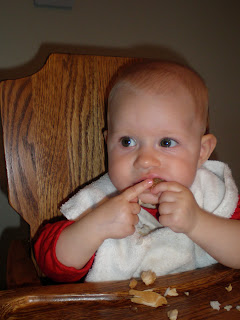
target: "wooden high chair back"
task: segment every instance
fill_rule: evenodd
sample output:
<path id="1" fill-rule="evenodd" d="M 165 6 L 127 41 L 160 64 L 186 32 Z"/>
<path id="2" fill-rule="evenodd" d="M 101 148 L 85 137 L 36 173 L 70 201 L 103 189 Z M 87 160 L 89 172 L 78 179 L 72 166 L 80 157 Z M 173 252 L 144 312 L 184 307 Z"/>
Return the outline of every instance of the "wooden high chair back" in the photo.
<path id="1" fill-rule="evenodd" d="M 132 58 L 61 54 L 51 54 L 41 70 L 30 76 L 15 80 L 8 80 L 0 82 L 0 98 L 2 122 L 10 204 L 30 226 L 31 239 L 35 236 L 40 225 L 60 215 L 59 207 L 76 188 L 97 177 L 105 171 L 105 151 L 103 135 L 103 130 L 105 126 L 105 107 L 110 83 L 119 68 L 125 64 L 130 64 L 137 60 Z"/>

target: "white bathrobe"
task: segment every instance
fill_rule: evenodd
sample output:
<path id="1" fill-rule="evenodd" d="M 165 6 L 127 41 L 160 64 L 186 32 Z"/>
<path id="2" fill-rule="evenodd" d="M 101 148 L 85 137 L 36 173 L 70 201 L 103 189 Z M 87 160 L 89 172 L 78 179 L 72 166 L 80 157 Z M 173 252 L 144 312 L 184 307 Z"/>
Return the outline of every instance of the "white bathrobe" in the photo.
<path id="1" fill-rule="evenodd" d="M 169 228 L 160 226 L 160 224 L 152 215 L 142 208 L 139 214 L 139 221 L 134 234 L 122 239 L 106 239 L 97 251 L 94 263 L 87 276 L 86 281 L 93 281 L 123 280 L 135 277 L 139 277 L 142 271 L 151 270 L 155 272 L 157 276 L 190 270 L 210 265 L 217 262 L 212 257 L 203 250 L 183 233 L 175 233 Z M 229 167 L 224 163 L 217 161 L 207 161 L 197 172 L 194 182 L 190 188 L 199 206 L 205 210 L 222 217 L 230 218 L 234 212 L 238 201 L 238 191 L 231 174 Z M 110 180 L 107 173 L 98 180 L 81 190 L 64 204 L 61 208 L 61 212 L 70 220 L 74 220 L 83 213 L 95 207 L 106 197 L 110 197 L 116 195 L 117 191 Z"/>

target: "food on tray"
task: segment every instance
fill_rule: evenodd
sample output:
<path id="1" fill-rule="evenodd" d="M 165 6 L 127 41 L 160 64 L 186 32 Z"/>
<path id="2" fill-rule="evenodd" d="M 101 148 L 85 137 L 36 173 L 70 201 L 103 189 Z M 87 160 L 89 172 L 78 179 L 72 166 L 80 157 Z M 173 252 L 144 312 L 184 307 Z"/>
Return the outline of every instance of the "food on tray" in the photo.
<path id="1" fill-rule="evenodd" d="M 141 274 L 141 278 L 143 282 L 147 285 L 153 284 L 155 282 L 156 278 L 156 273 L 150 270 L 146 271 L 143 271 Z"/>
<path id="2" fill-rule="evenodd" d="M 232 291 L 232 285 L 230 283 L 228 287 L 225 287 L 225 288 L 228 292 Z"/>
<path id="3" fill-rule="evenodd" d="M 133 278 L 133 279 L 130 280 L 129 286 L 131 289 L 135 288 L 137 284 L 137 280 Z"/>
<path id="4" fill-rule="evenodd" d="M 172 320 L 176 320 L 178 316 L 178 310 L 176 309 L 174 309 L 167 312 L 167 314 L 169 319 Z"/>
<path id="5" fill-rule="evenodd" d="M 228 305 L 224 307 L 225 310 L 230 311 L 232 309 L 232 305 Z"/>
<path id="6" fill-rule="evenodd" d="M 168 287 L 164 295 L 164 296 L 168 296 L 166 295 L 171 296 L 178 296 L 179 294 L 177 292 L 176 288 L 172 288 L 172 290 L 169 286 L 169 289 Z"/>
<path id="7" fill-rule="evenodd" d="M 210 301 L 210 303 L 211 307 L 215 310 L 219 310 L 218 311 L 220 310 L 220 306 L 221 304 L 217 301 Z"/>
<path id="8" fill-rule="evenodd" d="M 141 304 L 152 307 L 158 307 L 168 303 L 167 302 L 166 298 L 162 296 L 162 295 L 152 291 L 141 291 L 132 289 L 129 291 L 129 295 L 133 295 L 133 297 L 131 299 L 132 302 L 139 304 Z"/>
<path id="9" fill-rule="evenodd" d="M 156 308 L 160 306 L 166 305 L 168 303 L 165 297 L 170 296 L 174 297 L 179 295 L 176 288 L 168 287 L 165 292 L 164 296 L 154 291 L 157 288 L 154 288 L 142 291 L 133 289 L 138 283 L 136 279 L 132 278 L 130 281 L 129 286 L 131 288 L 129 291 L 129 295 L 134 297 L 131 297 L 131 301 L 134 303 L 140 304 Z M 141 272 L 141 279 L 147 286 L 154 283 L 156 279 L 156 275 L 154 271 L 149 270 Z M 170 320 L 177 320 L 178 314 L 178 309 L 174 309 L 167 312 L 167 315 Z M 215 310 L 220 310 L 221 304 L 217 301 L 210 301 L 210 306 Z M 222 308 L 229 312 L 234 307 L 231 305 L 227 305 Z M 225 289 L 229 292 L 232 291 L 232 286 L 230 283 Z M 184 294 L 189 297 L 189 292 L 185 290 Z M 235 308 L 240 312 L 240 307 L 238 304 Z M 162 181 L 164 180 L 158 179 Z"/>

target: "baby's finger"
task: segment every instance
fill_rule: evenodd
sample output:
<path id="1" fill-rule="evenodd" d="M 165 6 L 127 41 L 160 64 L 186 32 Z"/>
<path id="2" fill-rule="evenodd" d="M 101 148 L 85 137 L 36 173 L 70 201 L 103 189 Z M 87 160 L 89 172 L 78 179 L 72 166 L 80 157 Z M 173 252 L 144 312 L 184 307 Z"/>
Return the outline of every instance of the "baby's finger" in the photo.
<path id="1" fill-rule="evenodd" d="M 176 209 L 175 203 L 164 202 L 159 204 L 158 210 L 161 216 L 164 215 L 169 215 L 174 213 Z"/>
<path id="2" fill-rule="evenodd" d="M 135 215 L 139 214 L 139 213 L 141 209 L 140 205 L 137 203 L 131 203 L 131 213 Z"/>
<path id="3" fill-rule="evenodd" d="M 164 181 L 151 188 L 151 192 L 154 194 L 156 194 L 162 192 L 168 191 L 177 192 L 181 192 L 183 190 L 184 186 L 176 182 L 170 181 L 171 182 L 166 182 Z"/>
<path id="4" fill-rule="evenodd" d="M 180 192 L 164 191 L 166 192 L 161 193 L 160 197 L 159 198 L 159 204 L 166 202 L 168 203 L 171 202 L 175 202 L 179 199 L 180 195 Z"/>
<path id="5" fill-rule="evenodd" d="M 138 224 L 139 220 L 139 218 L 137 214 L 135 215 L 134 216 L 134 223 L 133 224 L 134 226 Z"/>
<path id="6" fill-rule="evenodd" d="M 138 195 L 139 195 L 146 190 L 152 186 L 153 182 L 153 180 L 149 179 L 147 179 L 143 181 L 131 187 L 130 187 L 121 194 L 129 201 L 132 201 L 137 199 Z"/>
<path id="7" fill-rule="evenodd" d="M 167 215 L 160 215 L 159 220 L 160 224 L 164 226 L 165 227 L 171 227 L 172 221 L 172 216 L 170 215 L 165 214 Z"/>

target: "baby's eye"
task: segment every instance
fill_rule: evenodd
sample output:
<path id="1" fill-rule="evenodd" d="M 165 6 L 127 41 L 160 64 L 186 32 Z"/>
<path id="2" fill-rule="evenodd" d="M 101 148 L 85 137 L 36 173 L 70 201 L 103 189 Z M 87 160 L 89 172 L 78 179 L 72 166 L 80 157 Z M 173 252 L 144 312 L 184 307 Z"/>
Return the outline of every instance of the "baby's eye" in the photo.
<path id="1" fill-rule="evenodd" d="M 123 147 L 132 147 L 136 145 L 136 141 L 133 139 L 127 136 L 126 137 L 122 137 L 121 139 L 121 143 Z"/>
<path id="2" fill-rule="evenodd" d="M 160 142 L 160 146 L 163 147 L 167 148 L 176 146 L 178 143 L 174 140 L 170 138 L 163 138 Z"/>

